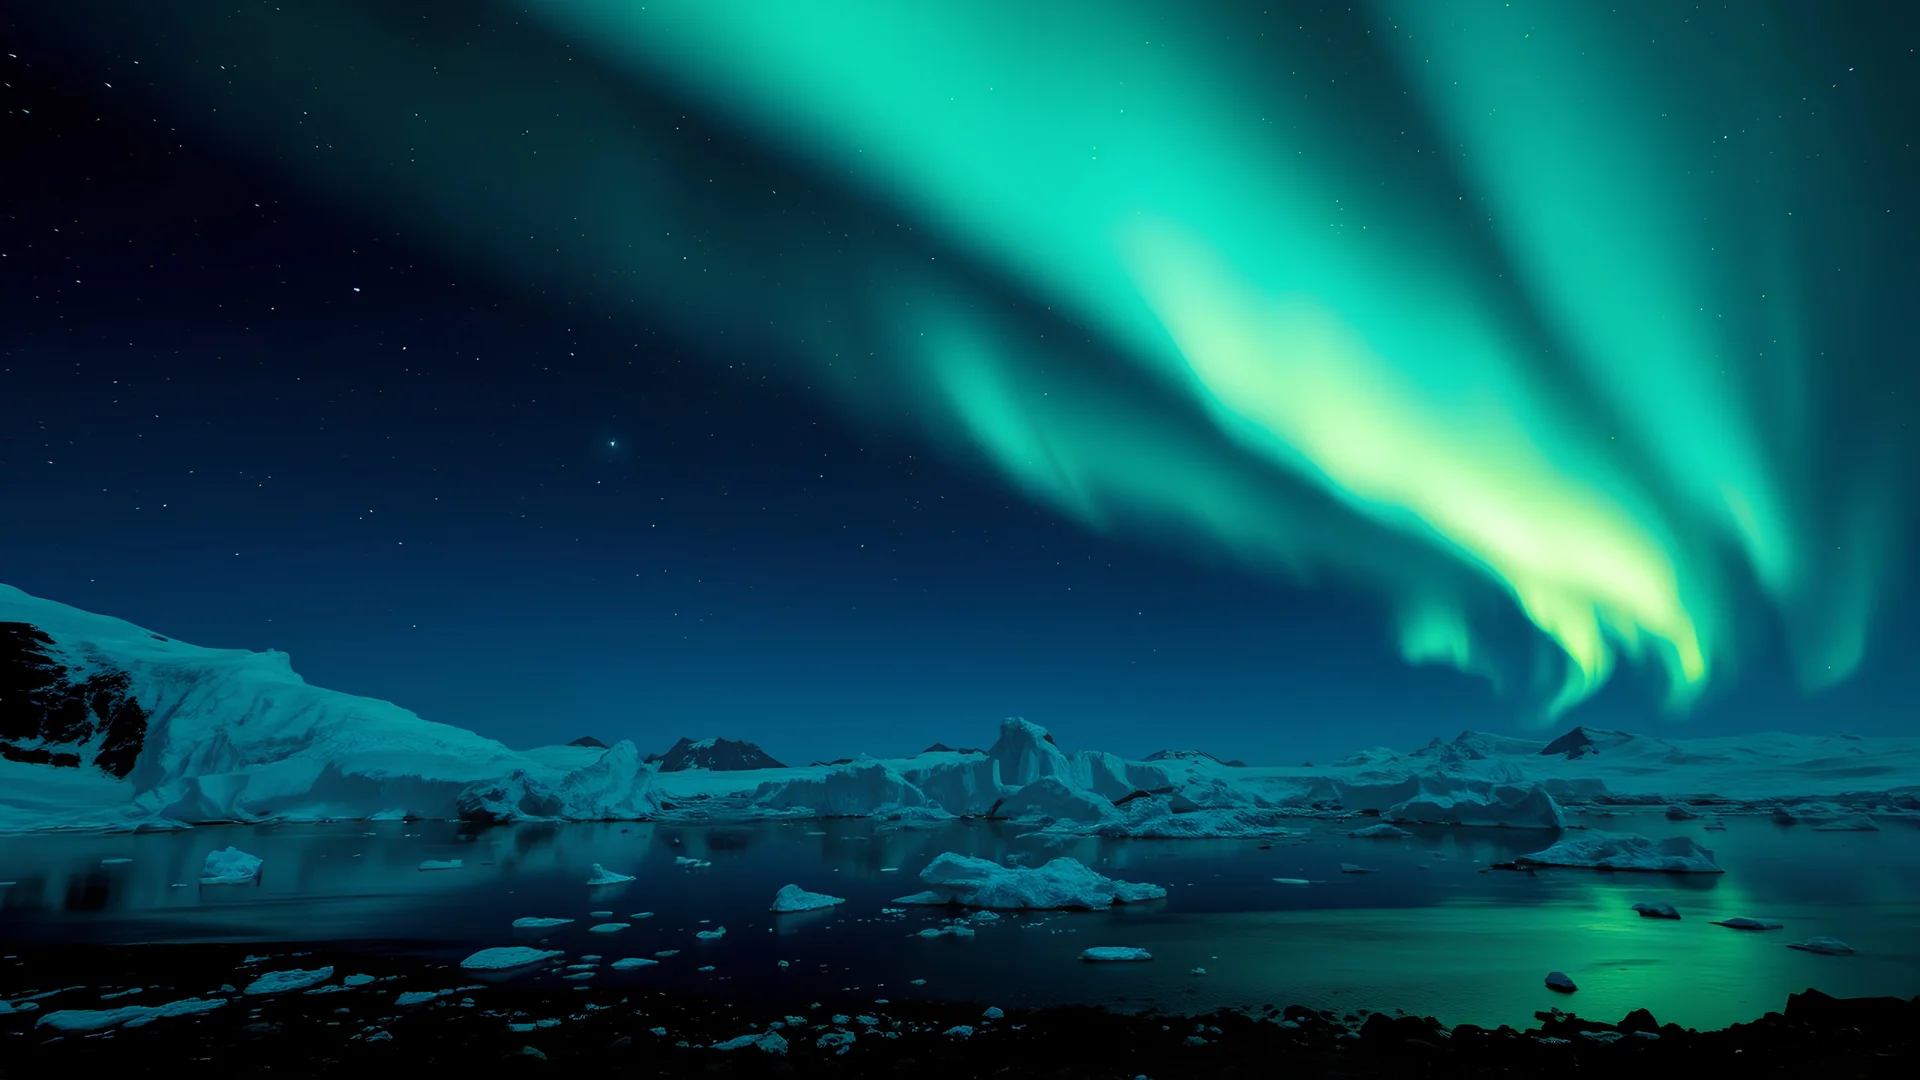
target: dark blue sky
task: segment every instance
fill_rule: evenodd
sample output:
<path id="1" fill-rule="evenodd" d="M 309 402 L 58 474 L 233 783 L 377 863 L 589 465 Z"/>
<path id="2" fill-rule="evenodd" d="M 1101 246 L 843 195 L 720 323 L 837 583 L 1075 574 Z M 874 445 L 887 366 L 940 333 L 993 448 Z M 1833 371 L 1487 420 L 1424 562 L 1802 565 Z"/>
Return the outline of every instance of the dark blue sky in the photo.
<path id="1" fill-rule="evenodd" d="M 1374 744 L 1408 746 L 1467 728 L 1528 731 L 1522 705 L 1469 676 L 1402 662 L 1379 600 L 1333 584 L 1298 586 L 1238 567 L 1191 543 L 1107 540 L 1025 501 L 997 478 L 907 432 L 874 433 L 816 389 L 673 334 L 642 316 L 619 326 L 584 315 L 567 295 L 510 287 L 206 143 L 134 83 L 106 87 L 109 64 L 9 26 L 0 115 L 0 369 L 0 581 L 206 646 L 284 649 L 309 682 L 397 703 L 521 746 L 589 734 L 661 748 L 680 735 L 749 738 L 786 761 L 987 742 L 999 717 L 1019 714 L 1052 728 L 1065 744 L 1136 754 L 1176 745 L 1269 763 L 1316 759 Z M 1686 721 L 1660 715 L 1656 688 L 1629 673 L 1562 722 L 1716 734 L 1757 729 L 1905 732 L 1911 725 L 1912 603 L 1892 603 L 1857 678 L 1815 699 L 1798 693 L 1768 641 Z M 1516 647 L 1530 635 L 1516 614 L 1509 629 Z"/>

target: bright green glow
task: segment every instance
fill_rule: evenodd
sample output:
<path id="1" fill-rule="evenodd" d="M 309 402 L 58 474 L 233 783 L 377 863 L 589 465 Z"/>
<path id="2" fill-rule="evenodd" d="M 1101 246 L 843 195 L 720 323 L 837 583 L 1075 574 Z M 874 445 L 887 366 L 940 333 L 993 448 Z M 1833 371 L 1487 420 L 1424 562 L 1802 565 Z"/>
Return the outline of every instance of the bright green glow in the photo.
<path id="1" fill-rule="evenodd" d="M 305 22 L 97 2 L 114 26 L 146 20 L 184 56 L 273 56 L 227 74 L 187 64 L 169 78 L 196 88 L 191 115 L 339 196 L 423 230 L 502 276 L 557 289 L 623 324 L 643 313 L 747 354 L 796 361 L 878 422 L 910 423 L 990 461 L 1024 492 L 1102 530 L 1201 536 L 1246 561 L 1307 577 L 1323 571 L 1375 585 L 1392 599 L 1405 656 L 1493 675 L 1497 666 L 1473 626 L 1489 584 L 1502 591 L 1569 659 L 1558 708 L 1601 686 L 1621 656 L 1657 658 L 1684 703 L 1734 651 L 1734 601 L 1748 568 L 1780 610 L 1805 680 L 1831 683 L 1857 664 L 1898 516 L 1872 475 L 1851 499 L 1816 500 L 1813 330 L 1795 295 L 1796 246 L 1780 145 L 1729 141 L 1770 76 L 1762 51 L 1727 26 L 1728 70 L 1650 56 L 1638 33 L 1671 13 L 1643 0 L 1470 3 L 1382 0 L 1364 37 L 1387 57 L 1330 84 L 1287 17 L 1242 20 L 1205 5 L 1123 0 L 571 0 L 528 11 L 577 47 L 561 65 L 498 35 L 411 41 L 418 30 L 377 4 L 330 3 Z M 883 206 L 886 227 L 801 193 L 729 194 L 692 173 L 702 136 L 636 122 L 622 86 L 581 59 L 602 60 L 685 94 Z M 1093 339 L 1043 340 L 978 268 Z M 1095 371 L 1085 355 L 1116 351 L 1128 367 Z M 753 183 L 723 162 L 724 184 Z"/>
<path id="2" fill-rule="evenodd" d="M 1498 579 L 1573 662 L 1557 707 L 1576 702 L 1608 677 L 1617 645 L 1660 642 L 1681 698 L 1706 680 L 1712 622 L 1693 613 L 1707 591 L 1687 586 L 1685 553 L 1655 494 L 1637 488 L 1529 376 L 1530 359 L 1441 247 L 1339 164 L 1338 146 L 1303 136 L 1273 137 L 1301 119 L 1251 88 L 1256 71 L 1199 45 L 1205 16 L 1136 5 L 983 3 L 791 4 L 577 0 L 549 11 L 581 39 L 679 80 L 789 144 L 926 215 L 962 244 L 1107 330 L 1250 452 L 1319 484 L 1363 516 L 1419 535 Z M 1499 128 L 1491 171 L 1543 186 L 1518 227 L 1548 258 L 1543 292 L 1590 363 L 1643 434 L 1687 430 L 1666 459 L 1690 500 L 1735 523 L 1770 581 L 1788 573 L 1776 499 L 1730 398 L 1697 378 L 1714 344 L 1667 309 L 1693 298 L 1666 274 L 1617 275 L 1622 260 L 1657 265 L 1646 234 L 1579 207 L 1555 216 L 1551 196 L 1567 167 L 1605 176 L 1586 155 L 1527 154 L 1526 139 L 1565 115 L 1544 99 L 1530 115 Z M 978 445 L 1027 488 L 1092 518 L 1078 472 L 1110 450 L 1094 426 L 1070 431 L 1029 416 L 1042 405 L 996 386 L 1030 359 L 1013 351 L 956 373 L 933 347 L 918 358 Z M 1122 499 L 1165 507 L 1243 544 L 1200 476 L 1182 471 Z M 1465 661 L 1465 640 L 1436 645 L 1436 627 L 1465 624 L 1411 601 L 1403 644 L 1411 658 Z M 1453 79 L 1488 59 L 1465 48 L 1448 53 Z M 1313 537 L 1284 540 L 1311 561 L 1328 553 Z M 1490 91 L 1462 91 L 1447 100 L 1470 114 Z M 1050 430 L 1045 466 L 1024 431 Z M 1629 216 L 1645 194 L 1627 191 L 1617 209 Z"/>

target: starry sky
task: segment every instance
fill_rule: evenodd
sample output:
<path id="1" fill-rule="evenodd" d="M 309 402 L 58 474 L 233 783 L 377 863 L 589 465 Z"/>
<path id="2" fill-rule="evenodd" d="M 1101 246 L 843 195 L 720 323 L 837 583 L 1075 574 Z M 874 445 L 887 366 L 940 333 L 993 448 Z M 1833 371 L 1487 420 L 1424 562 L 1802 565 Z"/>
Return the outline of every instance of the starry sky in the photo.
<path id="1" fill-rule="evenodd" d="M 750 738 L 786 761 L 984 743 L 1001 715 L 1026 715 L 1073 745 L 1139 754 L 1174 745 L 1283 764 L 1476 729 L 1544 733 L 1576 723 L 1670 733 L 1911 730 L 1919 385 L 1912 351 L 1920 18 L 1889 6 L 1386 2 L 1349 7 L 932 0 L 919 5 L 329 0 L 131 6 L 79 0 L 0 22 L 0 497 L 0 581 L 207 646 L 286 650 L 304 677 L 525 746 L 588 734 L 661 748 L 680 735 Z"/>

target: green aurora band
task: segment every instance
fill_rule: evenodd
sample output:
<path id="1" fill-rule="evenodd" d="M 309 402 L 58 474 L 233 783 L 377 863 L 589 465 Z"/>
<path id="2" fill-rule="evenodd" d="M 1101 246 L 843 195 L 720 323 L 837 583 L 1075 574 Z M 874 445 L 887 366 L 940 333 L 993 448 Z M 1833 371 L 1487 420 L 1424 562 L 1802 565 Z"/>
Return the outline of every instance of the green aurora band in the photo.
<path id="1" fill-rule="evenodd" d="M 1477 627 L 1504 594 L 1566 658 L 1547 716 L 1603 685 L 1622 655 L 1663 663 L 1675 706 L 1691 701 L 1754 633 L 1740 596 L 1764 595 L 1809 687 L 1841 679 L 1855 667 L 1904 522 L 1894 496 L 1912 441 L 1865 450 L 1832 432 L 1836 374 L 1862 340 L 1834 327 L 1834 286 L 1807 267 L 1859 263 L 1880 222 L 1833 166 L 1870 133 L 1809 119 L 1850 75 L 1810 27 L 1653 4 L 1383 2 L 1310 28 L 1283 12 L 1225 16 L 1211 5 L 1122 1 L 569 0 L 526 8 L 515 38 L 412 24 L 377 5 L 288 3 L 295 16 L 142 14 L 186 59 L 155 75 L 200 123 L 344 200 L 419 229 L 507 279 L 562 289 L 617 321 L 663 318 L 797 383 L 830 385 L 874 423 L 907 424 L 988 461 L 1025 492 L 1102 531 L 1172 531 L 1301 578 L 1324 572 L 1378 588 L 1395 608 L 1406 657 L 1501 676 Z M 638 118 L 607 72 L 706 109 L 815 179 L 802 190 L 739 193 L 738 166 L 667 123 Z M 1872 290 L 1853 289 L 1839 308 L 1879 319 Z"/>

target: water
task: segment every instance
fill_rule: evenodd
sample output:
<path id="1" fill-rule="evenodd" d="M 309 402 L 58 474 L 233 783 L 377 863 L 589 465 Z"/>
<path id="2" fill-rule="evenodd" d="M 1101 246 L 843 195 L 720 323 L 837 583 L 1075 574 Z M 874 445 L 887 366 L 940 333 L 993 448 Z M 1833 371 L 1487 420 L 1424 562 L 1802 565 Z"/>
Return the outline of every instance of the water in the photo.
<path id="1" fill-rule="evenodd" d="M 1397 1008 L 1454 1022 L 1527 1024 L 1535 1010 L 1559 1005 L 1607 1020 L 1644 1005 L 1661 1019 L 1704 1028 L 1752 1019 L 1809 986 L 1842 995 L 1920 994 L 1920 827 L 1892 821 L 1879 833 L 1824 833 L 1736 817 L 1724 833 L 1644 815 L 1591 823 L 1650 835 L 1691 834 L 1716 851 L 1728 874 L 1675 876 L 1576 871 L 1479 872 L 1480 867 L 1543 847 L 1542 835 L 1515 830 L 1429 829 L 1406 841 L 1349 840 L 1351 824 L 1317 823 L 1309 836 L 1262 849 L 1250 841 L 1077 841 L 1050 846 L 990 822 L 893 831 L 862 821 L 687 827 L 653 824 L 524 825 L 464 838 L 452 823 L 367 823 L 206 828 L 169 834 L 0 836 L 0 946 L 28 941 L 83 943 L 406 940 L 418 951 L 454 960 L 479 947 L 535 943 L 614 959 L 680 949 L 656 967 L 597 976 L 596 985 L 617 981 L 727 995 L 727 999 L 857 996 L 983 1000 L 1006 1007 L 1074 1002 L 1195 1012 L 1223 1005 L 1306 1004 L 1343 1010 Z M 903 918 L 879 914 L 896 897 L 920 890 L 916 872 L 942 850 L 990 857 L 1071 855 L 1113 877 L 1168 886 L 1168 900 L 1097 913 L 1012 914 L 969 939 L 913 937 L 952 913 L 912 907 Z M 266 859 L 259 885 L 197 886 L 206 852 L 230 844 Z M 785 883 L 848 898 L 832 911 L 773 917 L 764 908 Z M 1146 947 L 1156 959 L 1146 964 L 1082 964 L 1078 952 L 1095 944 Z M 1820 957 L 1784 946 L 1815 934 L 1840 937 L 1859 953 Z M 1738 914 L 1785 922 L 1784 930 L 1749 934 L 1708 924 Z M 1683 912 L 1680 922 L 1639 918 L 1632 903 L 1665 899 Z M 638 880 L 591 890 L 584 884 L 596 861 Z M 1565 970 L 1581 987 L 1571 1000 L 1543 988 L 1546 971 Z M 508 924 L 521 915 L 576 919 L 551 930 L 515 931 Z M 594 911 L 610 911 L 630 929 L 593 934 Z M 462 859 L 460 870 L 419 871 L 427 860 Z M 1342 861 L 1379 868 L 1377 874 L 1340 874 Z M 712 861 L 704 870 L 673 865 L 681 855 Z M 694 932 L 722 926 L 725 937 L 700 941 Z M 1274 877 L 1309 878 L 1306 886 L 1275 884 Z"/>

